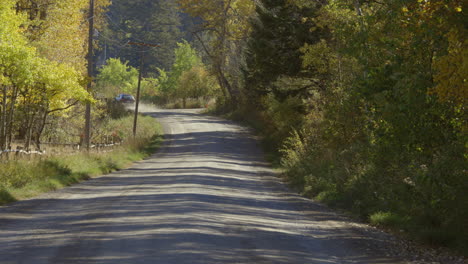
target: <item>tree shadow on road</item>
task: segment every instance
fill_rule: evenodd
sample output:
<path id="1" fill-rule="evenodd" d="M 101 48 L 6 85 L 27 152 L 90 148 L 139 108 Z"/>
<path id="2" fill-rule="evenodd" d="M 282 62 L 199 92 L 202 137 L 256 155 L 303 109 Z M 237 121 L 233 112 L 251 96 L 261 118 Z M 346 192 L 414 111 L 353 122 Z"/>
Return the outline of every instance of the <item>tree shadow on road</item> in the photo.
<path id="1" fill-rule="evenodd" d="M 57 196 L 16 203 L 9 207 L 0 209 L 0 263 L 98 263 L 105 264 L 128 263 L 201 263 L 205 264 L 232 263 L 312 263 L 399 263 L 385 257 L 377 248 L 387 245 L 388 236 L 381 234 L 368 234 L 375 231 L 354 227 L 347 218 L 337 215 L 320 204 L 314 203 L 288 190 L 278 179 L 263 159 L 254 139 L 243 130 L 211 132 L 189 132 L 168 136 L 162 152 L 127 169 L 59 191 Z M 164 113 L 173 117 L 181 113 Z"/>

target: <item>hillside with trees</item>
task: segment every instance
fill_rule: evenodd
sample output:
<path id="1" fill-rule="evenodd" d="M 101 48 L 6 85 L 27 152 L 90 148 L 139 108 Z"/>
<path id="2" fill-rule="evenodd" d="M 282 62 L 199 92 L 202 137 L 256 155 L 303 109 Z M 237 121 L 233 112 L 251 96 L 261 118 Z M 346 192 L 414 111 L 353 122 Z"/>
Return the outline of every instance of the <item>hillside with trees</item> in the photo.
<path id="1" fill-rule="evenodd" d="M 118 0 L 113 0 L 105 15 L 107 26 L 100 34 L 99 38 L 101 51 L 100 55 L 109 58 L 120 58 L 124 61 L 128 61 L 130 66 L 139 67 L 139 59 L 138 48 L 126 45 L 129 41 L 156 44 L 161 45 L 158 48 L 150 49 L 145 52 L 145 62 L 146 74 L 153 77 L 157 76 L 157 67 L 168 71 L 175 60 L 174 51 L 177 47 L 177 43 L 185 39 L 189 40 L 191 35 L 189 31 L 194 22 L 190 17 L 181 13 L 176 2 L 169 0 L 160 0 L 156 1 L 146 0 L 134 0 L 130 1 Z"/>

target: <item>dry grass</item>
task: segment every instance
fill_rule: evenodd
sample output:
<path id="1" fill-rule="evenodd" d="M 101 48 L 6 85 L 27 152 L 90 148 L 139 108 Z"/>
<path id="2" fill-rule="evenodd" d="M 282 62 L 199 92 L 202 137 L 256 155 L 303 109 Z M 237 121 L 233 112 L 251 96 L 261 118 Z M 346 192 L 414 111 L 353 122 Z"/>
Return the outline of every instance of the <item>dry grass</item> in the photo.
<path id="1" fill-rule="evenodd" d="M 0 205 L 27 198 L 33 197 L 41 193 L 65 187 L 88 179 L 95 176 L 104 174 L 127 167 L 134 161 L 140 160 L 154 152 L 158 147 L 162 141 L 162 131 L 160 126 L 152 117 L 142 117 L 144 120 L 138 134 L 143 136 L 132 139 L 127 139 L 124 144 L 115 148 L 111 151 L 91 153 L 85 152 L 69 153 L 69 155 L 61 155 L 39 156 L 34 158 L 27 156 L 13 160 L 0 160 Z M 130 119 L 124 122 L 130 122 Z"/>

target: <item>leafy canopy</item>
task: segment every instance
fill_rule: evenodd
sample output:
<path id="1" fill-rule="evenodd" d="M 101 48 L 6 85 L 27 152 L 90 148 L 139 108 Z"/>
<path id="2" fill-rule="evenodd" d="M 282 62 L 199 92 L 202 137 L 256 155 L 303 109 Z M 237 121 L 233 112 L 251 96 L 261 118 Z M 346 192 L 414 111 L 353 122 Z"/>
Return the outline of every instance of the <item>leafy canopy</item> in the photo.
<path id="1" fill-rule="evenodd" d="M 138 81 L 138 70 L 128 65 L 128 61 L 123 62 L 118 58 L 110 58 L 103 67 L 99 69 L 99 72 L 97 76 L 97 87 L 100 94 L 106 97 L 112 97 L 119 93 L 135 93 L 137 87 Z"/>

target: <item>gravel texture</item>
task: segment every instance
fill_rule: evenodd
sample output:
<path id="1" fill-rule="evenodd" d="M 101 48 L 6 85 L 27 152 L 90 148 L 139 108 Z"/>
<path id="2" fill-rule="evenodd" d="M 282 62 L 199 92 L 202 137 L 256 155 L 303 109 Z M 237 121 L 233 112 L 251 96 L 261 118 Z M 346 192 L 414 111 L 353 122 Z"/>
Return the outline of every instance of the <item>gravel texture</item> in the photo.
<path id="1" fill-rule="evenodd" d="M 199 114 L 197 110 L 155 110 L 150 114 L 160 119 L 166 134 L 166 141 L 160 152 L 128 169 L 107 175 L 59 191 L 46 194 L 31 200 L 19 202 L 0 208 L 0 263 L 101 263 L 105 264 L 132 263 L 190 264 L 241 263 L 282 263 L 286 264 L 323 263 L 465 263 L 463 259 L 455 258 L 428 250 L 421 250 L 377 229 L 348 219 L 322 205 L 297 195 L 286 187 L 263 159 L 263 155 L 249 130 L 228 121 Z"/>

